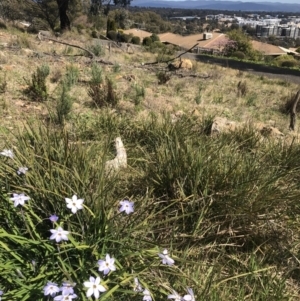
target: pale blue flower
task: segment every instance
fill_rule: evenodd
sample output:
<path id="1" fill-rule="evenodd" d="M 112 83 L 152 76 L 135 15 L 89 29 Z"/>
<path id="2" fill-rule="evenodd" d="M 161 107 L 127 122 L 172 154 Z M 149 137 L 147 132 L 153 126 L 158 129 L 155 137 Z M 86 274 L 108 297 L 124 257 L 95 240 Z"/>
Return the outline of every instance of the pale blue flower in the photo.
<path id="1" fill-rule="evenodd" d="M 188 294 L 183 297 L 183 300 L 186 301 L 195 301 L 195 297 L 192 289 L 191 288 L 187 288 Z"/>
<path id="2" fill-rule="evenodd" d="M 54 297 L 56 293 L 58 293 L 60 290 L 56 283 L 51 282 L 47 282 L 47 285 L 43 288 L 44 294 L 45 296 L 50 295 L 52 297 Z"/>
<path id="3" fill-rule="evenodd" d="M 125 211 L 127 213 L 125 214 L 129 214 L 133 212 L 134 212 L 134 202 L 130 202 L 129 200 L 124 200 L 119 202 L 121 206 L 119 210 L 121 212 Z"/>
<path id="4" fill-rule="evenodd" d="M 98 263 L 99 267 L 99 271 L 104 273 L 104 275 L 106 275 L 111 271 L 115 271 L 116 269 L 115 265 L 114 264 L 115 259 L 110 257 L 110 256 L 108 253 L 105 260 L 99 260 Z"/>
<path id="5" fill-rule="evenodd" d="M 134 280 L 134 289 L 132 289 L 136 292 L 142 292 L 143 290 L 143 289 L 137 277 L 135 277 Z"/>
<path id="6" fill-rule="evenodd" d="M 83 199 L 78 199 L 76 195 L 74 195 L 73 194 L 72 199 L 68 198 L 65 198 L 65 200 L 67 204 L 67 208 L 71 209 L 72 213 L 75 214 L 79 209 L 83 209 L 83 207 L 82 205 L 84 201 Z"/>
<path id="7" fill-rule="evenodd" d="M 14 206 L 17 207 L 18 205 L 22 205 L 22 207 L 25 203 L 25 201 L 27 201 L 31 198 L 27 196 L 26 197 L 24 193 L 18 194 L 13 193 L 13 197 L 9 199 L 12 200 L 14 202 Z"/>
<path id="8" fill-rule="evenodd" d="M 86 295 L 87 297 L 91 297 L 93 294 L 95 298 L 98 299 L 100 295 L 100 292 L 105 292 L 106 290 L 106 288 L 100 284 L 101 280 L 101 278 L 100 277 L 96 277 L 96 280 L 95 278 L 91 276 L 89 279 L 89 281 L 85 281 L 84 284 L 84 286 L 88 288 Z"/>
<path id="9" fill-rule="evenodd" d="M 17 172 L 18 175 L 24 174 L 25 175 L 28 170 L 28 168 L 26 167 L 19 167 L 19 168 Z"/>
<path id="10" fill-rule="evenodd" d="M 161 259 L 162 259 L 162 263 L 165 264 L 170 265 L 170 266 L 174 264 L 176 262 L 170 257 L 169 257 L 167 249 L 165 249 L 162 254 L 158 254 Z"/>
<path id="11" fill-rule="evenodd" d="M 78 297 L 77 296 L 76 294 L 67 294 L 63 292 L 62 291 L 62 295 L 59 295 L 54 298 L 54 301 L 69 301 Z"/>
<path id="12" fill-rule="evenodd" d="M 145 289 L 143 292 L 143 296 L 144 294 L 143 299 L 145 301 L 152 301 L 152 298 L 150 293 L 149 290 Z"/>
<path id="13" fill-rule="evenodd" d="M 69 234 L 69 231 L 66 231 L 61 228 L 63 227 L 59 227 L 56 229 L 52 229 L 49 231 L 53 234 L 50 236 L 50 240 L 56 240 L 56 242 L 59 242 L 63 240 L 67 241 L 68 239 L 67 235 Z"/>
<path id="14" fill-rule="evenodd" d="M 14 156 L 14 155 L 13 151 L 10 149 L 5 149 L 1 152 L 0 153 L 1 155 L 7 157 L 11 158 L 12 160 Z"/>
<path id="15" fill-rule="evenodd" d="M 182 301 L 182 297 L 174 290 L 172 290 L 172 294 L 168 295 L 168 299 L 173 299 L 175 301 Z"/>
<path id="16" fill-rule="evenodd" d="M 62 294 L 65 295 L 73 295 L 74 293 L 74 288 L 76 285 L 76 283 L 72 283 L 65 281 L 64 283 L 63 281 L 62 288 L 61 286 L 60 291 L 62 291 Z"/>
<path id="17" fill-rule="evenodd" d="M 51 215 L 49 218 L 50 221 L 54 223 L 54 222 L 58 222 L 56 221 L 60 218 L 59 217 L 55 215 Z"/>

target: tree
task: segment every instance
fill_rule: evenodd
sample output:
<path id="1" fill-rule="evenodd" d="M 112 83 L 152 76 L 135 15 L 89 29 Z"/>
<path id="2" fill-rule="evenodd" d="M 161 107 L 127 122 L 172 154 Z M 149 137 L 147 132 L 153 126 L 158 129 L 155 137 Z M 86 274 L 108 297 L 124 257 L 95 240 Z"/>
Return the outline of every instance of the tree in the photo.
<path id="1" fill-rule="evenodd" d="M 66 30 L 70 30 L 70 21 L 68 16 L 67 13 L 69 5 L 69 0 L 56 0 L 58 6 L 60 22 L 60 28 L 62 31 Z"/>
<path id="2" fill-rule="evenodd" d="M 224 52 L 227 56 L 231 56 L 235 53 L 238 52 L 245 54 L 246 58 L 248 58 L 252 60 L 257 60 L 260 56 L 258 52 L 254 50 L 250 39 L 248 35 L 247 35 L 240 29 L 235 29 L 231 31 L 226 34 L 229 39 L 228 43 L 227 43 L 224 48 Z"/>
<path id="3" fill-rule="evenodd" d="M 91 0 L 90 13 L 94 15 L 99 15 L 97 14 L 103 13 L 107 16 L 110 10 L 112 4 L 116 6 L 126 7 L 130 4 L 132 0 Z"/>

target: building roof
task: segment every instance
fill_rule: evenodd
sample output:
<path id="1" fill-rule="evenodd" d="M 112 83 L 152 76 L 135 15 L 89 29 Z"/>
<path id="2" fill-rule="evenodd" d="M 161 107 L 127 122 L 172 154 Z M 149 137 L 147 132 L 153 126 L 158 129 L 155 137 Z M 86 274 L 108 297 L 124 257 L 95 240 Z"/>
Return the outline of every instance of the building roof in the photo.
<path id="1" fill-rule="evenodd" d="M 202 48 L 214 49 L 218 50 L 222 50 L 228 40 L 226 34 L 214 32 L 210 33 L 213 37 L 209 39 L 204 39 L 204 35 L 203 33 L 186 36 L 182 36 L 178 34 L 174 34 L 170 32 L 166 33 L 158 34 L 161 42 L 166 43 L 172 44 L 180 47 L 184 49 L 189 49 L 198 43 L 197 47 Z M 290 53 L 291 54 L 297 54 L 291 50 L 281 47 L 257 41 L 252 41 L 253 48 L 261 52 L 265 55 L 281 55 Z M 127 34 L 132 34 L 141 38 L 142 39 L 148 37 L 152 35 L 152 33 L 143 30 L 135 29 L 131 29 L 123 31 Z"/>
<path id="2" fill-rule="evenodd" d="M 167 32 L 169 33 L 160 34 L 158 35 L 160 39 L 160 42 L 173 44 L 181 47 L 185 49 L 189 49 L 198 43 L 198 47 L 202 47 L 219 49 L 220 47 L 220 43 L 223 38 L 225 38 L 225 35 L 221 33 L 210 33 L 212 34 L 212 38 L 208 39 L 204 39 L 204 33 L 186 36 L 183 36 L 171 33 Z"/>
<path id="3" fill-rule="evenodd" d="M 264 43 L 257 41 L 252 41 L 253 48 L 261 52 L 265 55 L 281 55 L 286 54 L 288 53 L 281 48 L 281 47 L 265 43 Z"/>
<path id="4" fill-rule="evenodd" d="M 122 31 L 126 34 L 133 34 L 134 36 L 138 36 L 141 40 L 146 37 L 150 37 L 152 34 L 153 33 L 142 30 L 134 28 L 126 30 Z"/>

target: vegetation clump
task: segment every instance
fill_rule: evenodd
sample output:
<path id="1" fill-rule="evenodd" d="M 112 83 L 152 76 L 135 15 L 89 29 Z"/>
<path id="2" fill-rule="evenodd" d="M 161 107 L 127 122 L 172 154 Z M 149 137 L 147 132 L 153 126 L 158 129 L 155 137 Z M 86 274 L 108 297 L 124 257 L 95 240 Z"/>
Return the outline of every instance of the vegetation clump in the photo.
<path id="1" fill-rule="evenodd" d="M 25 80 L 28 86 L 24 91 L 24 92 L 30 100 L 39 102 L 46 101 L 48 98 L 48 92 L 46 83 L 46 79 L 50 73 L 50 69 L 48 65 L 43 65 L 39 67 L 38 67 L 34 73 L 32 75 L 31 81 L 30 81 L 26 79 Z"/>

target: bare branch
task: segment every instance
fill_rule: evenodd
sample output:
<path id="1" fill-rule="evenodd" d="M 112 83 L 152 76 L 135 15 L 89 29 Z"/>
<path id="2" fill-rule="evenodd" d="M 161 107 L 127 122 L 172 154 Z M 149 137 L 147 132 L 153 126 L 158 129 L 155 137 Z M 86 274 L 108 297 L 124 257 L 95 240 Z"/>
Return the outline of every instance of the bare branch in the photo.
<path id="1" fill-rule="evenodd" d="M 168 63 L 175 60 L 176 59 L 180 57 L 186 53 L 190 51 L 198 45 L 200 43 L 198 43 L 196 44 L 189 49 L 184 52 L 180 54 L 176 57 L 165 61 L 159 61 L 146 63 L 143 65 L 152 65 L 160 63 Z"/>

